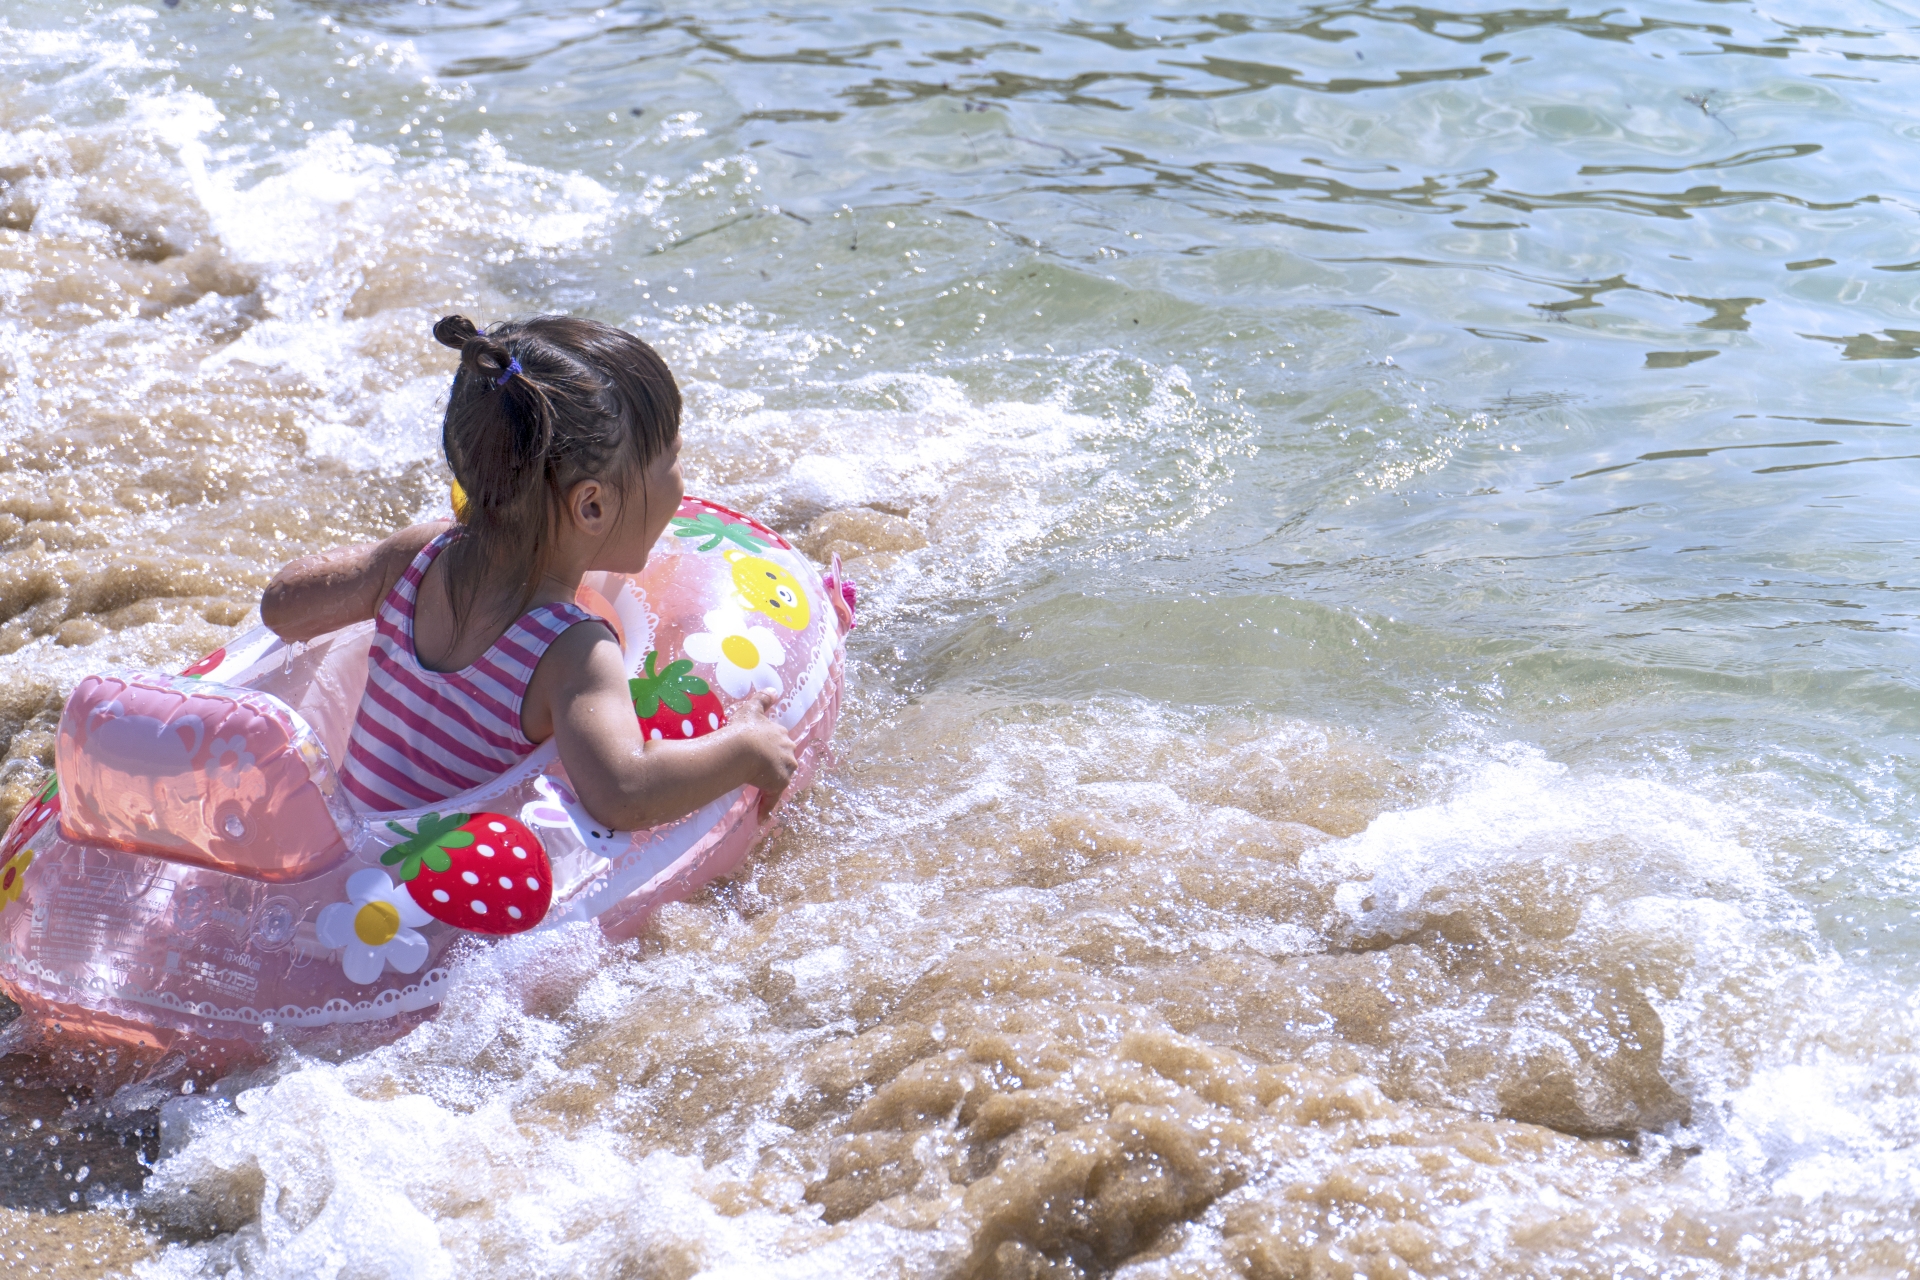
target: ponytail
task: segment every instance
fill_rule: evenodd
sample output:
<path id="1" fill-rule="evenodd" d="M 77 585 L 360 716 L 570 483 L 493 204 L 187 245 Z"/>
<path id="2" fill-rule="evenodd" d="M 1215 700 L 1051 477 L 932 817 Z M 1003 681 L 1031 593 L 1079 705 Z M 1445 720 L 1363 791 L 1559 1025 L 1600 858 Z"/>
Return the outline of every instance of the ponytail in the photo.
<path id="1" fill-rule="evenodd" d="M 553 404 L 545 390 L 503 343 L 478 331 L 469 319 L 454 314 L 437 321 L 432 334 L 441 344 L 461 351 L 461 360 L 443 429 L 443 449 L 468 499 L 469 511 L 503 513 L 514 507 L 541 477 L 553 437 Z"/>

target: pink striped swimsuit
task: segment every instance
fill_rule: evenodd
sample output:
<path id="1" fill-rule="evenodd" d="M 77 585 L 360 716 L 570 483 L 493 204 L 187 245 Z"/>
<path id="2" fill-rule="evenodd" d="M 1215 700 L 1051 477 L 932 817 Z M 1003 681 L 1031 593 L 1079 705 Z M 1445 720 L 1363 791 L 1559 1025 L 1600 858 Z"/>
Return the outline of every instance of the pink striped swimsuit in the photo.
<path id="1" fill-rule="evenodd" d="M 369 659 L 368 680 L 340 775 L 349 794 L 363 809 L 390 811 L 432 804 L 493 779 L 537 748 L 521 730 L 522 702 L 541 655 L 562 633 L 580 622 L 602 620 L 574 603 L 541 605 L 523 614 L 474 664 L 454 672 L 430 672 L 418 662 L 414 642 L 414 618 L 418 589 L 430 563 L 460 534 L 449 530 L 424 547 L 380 605 Z"/>

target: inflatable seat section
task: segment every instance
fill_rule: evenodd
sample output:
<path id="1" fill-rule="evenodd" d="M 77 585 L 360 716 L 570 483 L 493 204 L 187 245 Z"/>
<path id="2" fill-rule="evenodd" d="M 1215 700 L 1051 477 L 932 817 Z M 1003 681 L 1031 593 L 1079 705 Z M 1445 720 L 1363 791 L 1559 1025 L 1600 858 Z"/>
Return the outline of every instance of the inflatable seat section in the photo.
<path id="1" fill-rule="evenodd" d="M 318 735 L 283 700 L 261 691 L 179 677 L 143 675 L 90 676 L 80 683 L 65 705 L 56 739 L 56 766 L 62 792 L 61 826 L 66 837 L 275 883 L 303 880 L 336 865 L 347 856 L 352 814 Z"/>

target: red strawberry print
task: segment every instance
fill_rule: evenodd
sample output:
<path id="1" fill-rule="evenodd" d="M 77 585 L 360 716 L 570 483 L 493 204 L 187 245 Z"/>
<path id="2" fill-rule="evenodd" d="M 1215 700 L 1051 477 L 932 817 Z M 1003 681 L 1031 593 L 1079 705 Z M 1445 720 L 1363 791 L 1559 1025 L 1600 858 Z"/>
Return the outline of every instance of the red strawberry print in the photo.
<path id="1" fill-rule="evenodd" d="M 58 779 L 50 779 L 39 795 L 17 816 L 0 849 L 0 863 L 7 862 L 60 811 L 61 804 L 58 792 Z"/>
<path id="2" fill-rule="evenodd" d="M 416 903 L 433 918 L 461 929 L 493 935 L 512 935 L 532 928 L 544 918 L 551 904 L 553 892 L 551 867 L 543 846 L 528 828 L 510 816 L 486 813 L 426 814 L 411 832 L 391 821 L 386 826 L 406 839 L 383 853 L 381 863 L 398 868 L 398 877 Z"/>
<path id="3" fill-rule="evenodd" d="M 182 676 L 198 679 L 218 667 L 226 658 L 226 649 L 222 646 L 189 666 L 181 672 Z"/>
<path id="4" fill-rule="evenodd" d="M 643 674 L 629 680 L 630 692 L 643 735 L 650 740 L 682 740 L 696 738 L 714 732 L 728 722 L 725 708 L 706 680 L 691 675 L 693 662 L 683 658 L 656 672 L 657 650 L 646 654 Z"/>

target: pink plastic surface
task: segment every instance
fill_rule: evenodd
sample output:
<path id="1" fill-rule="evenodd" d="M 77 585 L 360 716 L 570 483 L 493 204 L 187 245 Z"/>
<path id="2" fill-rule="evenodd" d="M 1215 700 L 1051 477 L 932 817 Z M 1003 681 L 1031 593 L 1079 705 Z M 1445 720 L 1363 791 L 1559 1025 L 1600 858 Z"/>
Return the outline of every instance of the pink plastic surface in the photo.
<path id="1" fill-rule="evenodd" d="M 344 860 L 349 849 L 341 827 L 351 830 L 352 812 L 340 795 L 319 739 L 289 707 L 269 694 L 180 677 L 136 676 L 127 678 L 90 676 L 82 680 L 68 700 L 57 735 L 56 770 L 62 784 L 61 832 L 70 840 L 163 857 L 272 883 L 304 880 Z"/>
<path id="2" fill-rule="evenodd" d="M 370 628 L 365 623 L 293 648 L 256 628 L 194 666 L 198 679 L 150 674 L 87 677 L 72 693 L 56 745 L 60 792 L 24 810 L 0 847 L 0 985 L 34 1015 L 95 1038 L 228 1057 L 268 1038 L 350 1023 L 395 1035 L 436 1006 L 447 978 L 446 950 L 470 934 L 426 914 L 408 895 L 398 846 L 428 812 L 359 814 L 335 787 L 331 762 L 343 750 L 363 685 Z M 775 533 L 719 505 L 688 499 L 642 575 L 590 574 L 578 598 L 615 625 L 630 672 L 685 661 L 726 712 L 757 689 L 775 692 L 774 714 L 794 733 L 802 765 L 796 792 L 824 768 L 840 701 L 847 602 Z M 752 788 L 740 788 L 678 822 L 640 833 L 603 830 L 578 804 L 550 742 L 493 782 L 434 807 L 441 814 L 514 817 L 541 842 L 551 869 L 551 902 L 538 928 L 592 919 L 615 938 L 639 932 L 654 910 L 736 870 L 765 831 Z"/>

